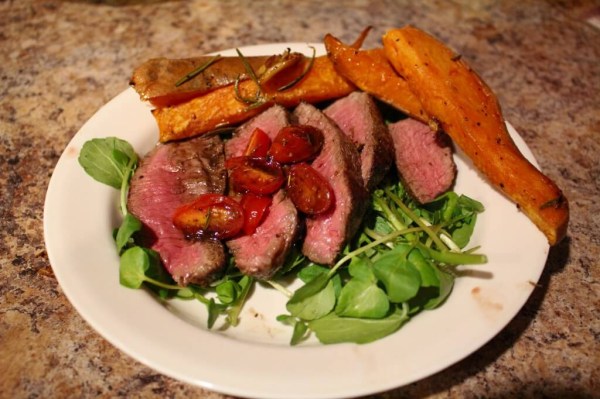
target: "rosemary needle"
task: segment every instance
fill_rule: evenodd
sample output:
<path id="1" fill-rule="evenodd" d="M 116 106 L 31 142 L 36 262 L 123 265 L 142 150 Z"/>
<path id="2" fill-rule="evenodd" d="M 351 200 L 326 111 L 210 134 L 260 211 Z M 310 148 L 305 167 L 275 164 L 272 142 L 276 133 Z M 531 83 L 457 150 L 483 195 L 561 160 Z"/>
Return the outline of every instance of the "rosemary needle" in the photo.
<path id="1" fill-rule="evenodd" d="M 218 54 L 211 58 L 204 64 L 194 70 L 190 72 L 180 79 L 175 83 L 175 87 L 178 87 L 194 78 L 196 76 L 201 73 L 205 70 L 211 65 L 219 59 L 222 57 Z"/>

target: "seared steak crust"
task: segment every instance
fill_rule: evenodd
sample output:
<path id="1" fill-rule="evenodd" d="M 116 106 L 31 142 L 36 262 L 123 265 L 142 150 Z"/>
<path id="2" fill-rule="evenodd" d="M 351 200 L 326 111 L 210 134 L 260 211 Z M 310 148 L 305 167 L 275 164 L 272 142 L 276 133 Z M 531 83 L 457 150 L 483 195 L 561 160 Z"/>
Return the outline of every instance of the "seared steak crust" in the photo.
<path id="1" fill-rule="evenodd" d="M 220 193 L 224 192 L 226 182 L 224 165 L 223 144 L 218 136 L 196 138 L 191 140 L 159 145 L 142 159 L 139 167 L 131 180 L 128 202 L 128 210 L 143 223 L 143 244 L 158 252 L 165 267 L 179 285 L 193 284 L 206 285 L 216 278 L 225 265 L 225 254 L 223 246 L 219 241 L 209 239 L 192 241 L 187 239 L 172 223 L 172 217 L 176 208 L 204 193 Z"/>
<path id="2" fill-rule="evenodd" d="M 297 211 L 290 199 L 286 197 L 284 191 L 279 191 L 274 197 L 271 205 L 262 223 L 253 234 L 239 237 L 225 242 L 233 255 L 237 266 L 243 273 L 261 279 L 268 279 L 282 266 L 296 237 L 299 221 Z M 238 128 L 231 139 L 225 143 L 225 152 L 227 158 L 243 155 L 251 135 L 256 128 L 260 128 L 273 140 L 281 129 L 289 124 L 290 114 L 283 106 L 274 105 Z"/>
<path id="3" fill-rule="evenodd" d="M 357 146 L 359 150 L 361 163 L 361 174 L 366 188 L 370 191 L 374 189 L 387 173 L 393 161 L 393 145 L 387 127 L 375 102 L 367 93 L 356 91 L 347 96 L 336 101 L 324 111 Z"/>
<path id="4" fill-rule="evenodd" d="M 226 158 L 229 158 L 243 155 L 249 140 L 254 130 L 259 127 L 262 130 L 273 140 L 280 130 L 289 124 L 289 112 L 283 107 L 278 105 L 274 105 L 236 129 L 232 138 L 226 142 L 225 147 Z"/>
<path id="5" fill-rule="evenodd" d="M 398 171 L 407 189 L 418 202 L 423 203 L 430 202 L 438 196 L 451 188 L 456 176 L 456 166 L 453 159 L 451 143 L 448 137 L 443 133 L 434 131 L 427 125 L 413 119 L 408 118 L 389 125 L 389 129 L 395 149 L 395 160 Z"/>
<path id="6" fill-rule="evenodd" d="M 269 279 L 282 266 L 292 246 L 299 228 L 299 221 L 297 211 L 290 199 L 286 197 L 284 191 L 280 190 L 274 197 L 265 219 L 253 234 L 239 237 L 226 242 L 234 257 L 236 265 L 242 273 L 261 279 Z"/>
<path id="7" fill-rule="evenodd" d="M 295 110 L 294 115 L 298 118 L 298 123 L 313 126 L 321 130 L 324 135 L 324 144 L 320 153 L 311 165 L 329 182 L 333 190 L 335 198 L 334 206 L 324 214 L 306 219 L 306 236 L 303 244 L 302 251 L 312 261 L 323 264 L 333 264 L 336 258 L 346 243 L 358 229 L 366 209 L 368 193 L 363 184 L 361 173 L 359 155 L 356 147 L 348 137 L 339 129 L 337 125 L 324 114 L 313 106 L 302 102 Z"/>

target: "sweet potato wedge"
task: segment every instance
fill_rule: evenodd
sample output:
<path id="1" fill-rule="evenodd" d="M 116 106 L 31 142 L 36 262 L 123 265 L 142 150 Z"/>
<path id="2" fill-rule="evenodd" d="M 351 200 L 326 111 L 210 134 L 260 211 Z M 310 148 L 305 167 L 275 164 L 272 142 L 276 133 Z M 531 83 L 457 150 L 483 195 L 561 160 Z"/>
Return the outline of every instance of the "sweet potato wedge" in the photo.
<path id="1" fill-rule="evenodd" d="M 152 111 L 159 127 L 159 141 L 164 142 L 182 139 L 203 134 L 220 127 L 240 123 L 256 115 L 273 103 L 277 103 L 287 107 L 292 107 L 302 102 L 315 103 L 345 96 L 356 89 L 353 85 L 336 72 L 331 62 L 327 56 L 315 57 L 312 67 L 297 83 L 288 89 L 279 91 L 270 87 L 277 87 L 273 79 L 261 91 L 261 100 L 260 105 L 249 105 L 239 99 L 236 94 L 234 85 L 225 86 L 184 103 L 169 107 L 159 108 Z M 254 81 L 247 80 L 239 83 L 238 90 L 243 98 L 253 98 L 258 90 Z M 305 58 L 295 68 L 297 73 L 302 73 L 310 60 Z M 291 80 L 292 76 L 288 76 L 286 80 Z"/>
<path id="2" fill-rule="evenodd" d="M 205 56 L 196 58 L 180 59 L 170 59 L 162 58 L 150 59 L 135 69 L 131 79 L 130 84 L 138 93 L 143 101 L 148 101 L 156 107 L 164 107 L 181 103 L 224 86 L 231 85 L 238 79 L 245 80 L 249 78 L 242 58 L 238 56 L 232 57 Z M 286 51 L 281 54 L 269 56 L 244 57 L 248 64 L 262 80 L 268 80 L 294 66 L 304 58 L 303 54 Z M 200 68 L 202 72 L 197 72 L 187 79 L 183 79 Z"/>
<path id="3" fill-rule="evenodd" d="M 404 78 L 398 75 L 386 58 L 383 48 L 379 48 L 367 50 L 361 50 L 344 44 L 332 35 L 327 34 L 323 40 L 329 57 L 338 73 L 350 81 L 359 88 L 386 103 L 391 105 L 417 120 L 428 123 L 429 119 L 424 110 L 419 99 L 413 94 Z"/>
<path id="4" fill-rule="evenodd" d="M 493 92 L 459 56 L 432 36 L 416 28 L 409 26 L 388 31 L 383 37 L 384 51 L 396 71 L 406 79 L 410 88 L 419 98 L 427 114 L 434 118 L 459 147 L 470 157 L 474 164 L 490 181 L 519 207 L 545 235 L 551 245 L 558 243 L 566 234 L 569 217 L 568 201 L 555 183 L 537 169 L 521 154 L 508 133 L 500 107 Z"/>

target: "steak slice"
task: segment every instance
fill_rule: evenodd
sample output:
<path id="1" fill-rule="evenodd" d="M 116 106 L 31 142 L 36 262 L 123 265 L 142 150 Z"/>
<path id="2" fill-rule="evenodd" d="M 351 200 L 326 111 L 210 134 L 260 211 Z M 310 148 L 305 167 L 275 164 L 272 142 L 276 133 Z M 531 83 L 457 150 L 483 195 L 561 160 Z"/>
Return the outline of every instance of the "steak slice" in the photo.
<path id="1" fill-rule="evenodd" d="M 290 199 L 285 196 L 285 191 L 281 190 L 276 194 L 265 218 L 253 234 L 239 237 L 226 242 L 234 257 L 236 265 L 242 273 L 261 279 L 269 279 L 283 265 L 296 237 L 299 227 L 299 221 L 297 211 Z"/>
<path id="2" fill-rule="evenodd" d="M 413 119 L 409 118 L 389 125 L 389 130 L 394 145 L 396 165 L 401 178 L 409 192 L 419 203 L 426 203 L 431 201 L 441 194 L 451 188 L 456 176 L 456 167 L 452 154 L 452 147 L 449 138 L 443 133 L 438 133 L 434 131 L 427 125 Z"/>
<path id="3" fill-rule="evenodd" d="M 128 200 L 128 210 L 143 223 L 142 239 L 145 245 L 158 252 L 164 266 L 178 284 L 183 286 L 193 283 L 205 286 L 215 279 L 225 266 L 225 251 L 222 243 L 216 240 L 208 239 L 191 241 L 172 224 L 172 216 L 177 207 L 194 199 L 199 195 L 207 193 L 224 193 L 226 180 L 222 140 L 217 136 L 195 138 L 191 140 L 159 145 L 143 158 L 131 181 Z"/>
<path id="4" fill-rule="evenodd" d="M 334 121 L 346 135 L 350 137 L 359 149 L 361 164 L 361 173 L 366 189 L 372 191 L 387 173 L 393 161 L 393 145 L 387 127 L 384 122 L 380 112 L 371 96 L 363 92 L 356 91 L 345 97 L 338 100 L 325 109 L 324 113 Z"/>
<path id="5" fill-rule="evenodd" d="M 290 199 L 286 197 L 284 191 L 279 191 L 274 197 L 271 205 L 262 223 L 253 234 L 236 238 L 225 242 L 234 256 L 236 265 L 242 273 L 261 279 L 268 279 L 282 266 L 291 248 L 297 233 L 299 223 L 297 211 Z M 227 158 L 243 155 L 253 131 L 257 128 L 261 129 L 273 140 L 281 129 L 289 124 L 290 115 L 284 107 L 278 105 L 274 105 L 238 128 L 231 139 L 225 143 L 225 151 Z"/>
<path id="6" fill-rule="evenodd" d="M 241 126 L 236 130 L 232 138 L 225 143 L 225 152 L 226 158 L 241 156 L 244 154 L 247 144 L 255 128 L 260 128 L 273 140 L 281 129 L 289 124 L 289 113 L 285 108 L 279 105 L 274 105 Z"/>
<path id="7" fill-rule="evenodd" d="M 303 102 L 295 109 L 294 114 L 298 118 L 298 123 L 312 126 L 321 130 L 324 135 L 324 143 L 320 153 L 311 164 L 329 183 L 334 193 L 334 204 L 331 210 L 306 220 L 306 235 L 303 245 L 302 252 L 312 261 L 322 264 L 333 264 L 337 256 L 341 251 L 346 243 L 356 232 L 366 209 L 368 193 L 363 184 L 361 176 L 359 155 L 356 147 L 348 137 L 328 117 L 313 106 Z"/>

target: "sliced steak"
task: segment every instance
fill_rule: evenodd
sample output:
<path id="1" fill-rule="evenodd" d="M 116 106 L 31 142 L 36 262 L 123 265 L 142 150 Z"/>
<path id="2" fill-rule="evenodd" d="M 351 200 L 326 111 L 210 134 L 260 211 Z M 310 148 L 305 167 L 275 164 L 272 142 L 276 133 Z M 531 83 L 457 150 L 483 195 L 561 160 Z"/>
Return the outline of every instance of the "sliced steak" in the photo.
<path id="1" fill-rule="evenodd" d="M 262 223 L 252 235 L 244 236 L 227 241 L 227 245 L 234 256 L 237 267 L 245 274 L 264 279 L 271 277 L 283 264 L 290 250 L 298 229 L 299 220 L 297 211 L 290 199 L 285 197 L 285 193 L 281 191 L 276 194 L 270 207 Z M 251 135 L 256 128 L 260 128 L 273 140 L 281 129 L 290 124 L 290 115 L 286 109 L 278 105 L 274 105 L 238 128 L 231 139 L 225 143 L 225 152 L 227 158 L 243 155 Z"/>
<path id="2" fill-rule="evenodd" d="M 409 118 L 389 125 L 389 130 L 394 144 L 396 165 L 401 178 L 407 189 L 418 202 L 423 203 L 429 202 L 452 187 L 456 175 L 456 166 L 453 159 L 451 142 L 445 134 L 433 131 L 429 126 L 413 119 Z"/>
<path id="3" fill-rule="evenodd" d="M 144 244 L 158 252 L 165 267 L 177 283 L 184 286 L 191 283 L 206 285 L 219 275 L 225 264 L 225 253 L 223 244 L 216 240 L 209 239 L 192 241 L 187 239 L 172 223 L 172 216 L 177 207 L 205 193 L 221 193 L 225 190 L 226 176 L 224 166 L 223 145 L 219 136 L 195 138 L 191 140 L 159 145 L 142 160 L 131 181 L 128 202 L 128 210 L 143 223 L 142 237 Z"/>
<path id="4" fill-rule="evenodd" d="M 296 237 L 299 227 L 298 214 L 291 200 L 285 196 L 284 190 L 280 190 L 274 197 L 265 219 L 253 234 L 240 237 L 226 242 L 233 255 L 236 265 L 242 273 L 261 279 L 268 279 L 283 265 Z"/>
<path id="5" fill-rule="evenodd" d="M 255 129 L 260 128 L 273 140 L 281 129 L 289 124 L 289 112 L 283 107 L 278 105 L 274 105 L 241 126 L 235 131 L 233 137 L 225 143 L 225 149 L 226 158 L 243 155 L 250 137 Z"/>
<path id="6" fill-rule="evenodd" d="M 388 130 L 374 101 L 367 93 L 356 91 L 345 97 L 338 100 L 325 109 L 324 113 L 334 121 L 346 135 L 350 137 L 359 149 L 361 164 L 361 174 L 366 188 L 371 192 L 387 173 L 393 161 L 393 145 Z"/>
<path id="7" fill-rule="evenodd" d="M 312 261 L 323 264 L 333 264 L 336 258 L 346 243 L 356 232 L 366 209 L 368 194 L 363 184 L 361 173 L 359 155 L 356 147 L 331 119 L 310 104 L 302 103 L 295 109 L 294 114 L 298 118 L 298 123 L 313 126 L 321 130 L 324 135 L 324 144 L 320 153 L 311 165 L 329 182 L 333 190 L 335 198 L 334 206 L 326 213 L 306 220 L 306 235 L 303 245 L 302 251 Z"/>

